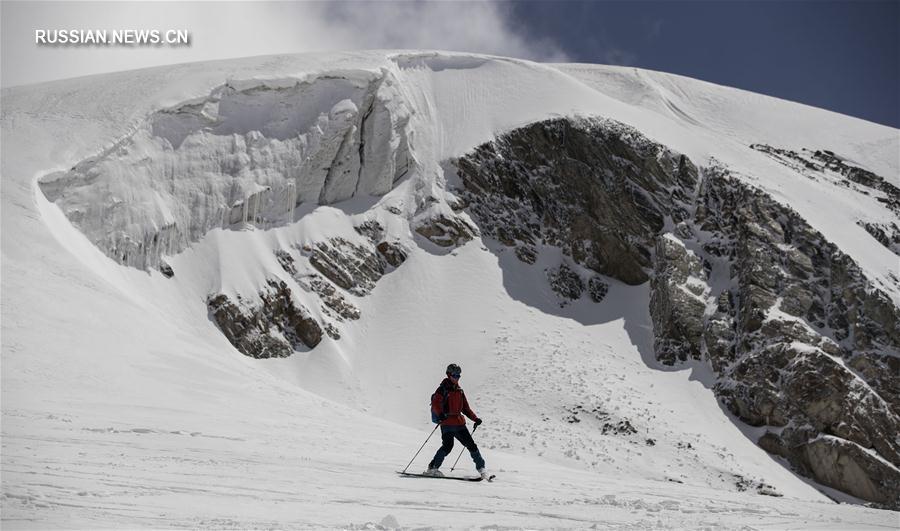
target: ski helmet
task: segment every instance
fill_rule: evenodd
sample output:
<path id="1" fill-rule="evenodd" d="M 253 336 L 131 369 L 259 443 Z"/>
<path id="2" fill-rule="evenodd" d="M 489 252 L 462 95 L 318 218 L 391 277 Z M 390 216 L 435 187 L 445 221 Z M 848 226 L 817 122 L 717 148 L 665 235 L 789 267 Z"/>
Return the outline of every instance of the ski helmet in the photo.
<path id="1" fill-rule="evenodd" d="M 460 366 L 454 363 L 449 364 L 447 367 L 446 373 L 449 374 L 460 374 L 461 370 Z"/>

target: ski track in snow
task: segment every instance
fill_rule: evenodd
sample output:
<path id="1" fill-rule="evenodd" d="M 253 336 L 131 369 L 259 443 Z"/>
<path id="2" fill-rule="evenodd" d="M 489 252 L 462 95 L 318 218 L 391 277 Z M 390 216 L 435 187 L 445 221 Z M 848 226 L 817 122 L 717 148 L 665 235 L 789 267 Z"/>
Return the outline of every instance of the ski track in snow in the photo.
<path id="1" fill-rule="evenodd" d="M 395 69 L 404 96 L 420 111 L 410 119 L 424 180 L 404 179 L 383 200 L 409 206 L 444 184 L 438 163 L 519 124 L 559 114 L 599 114 L 621 120 L 703 164 L 713 155 L 797 210 L 898 296 L 885 274 L 897 271 L 895 256 L 871 243 L 851 217 L 886 215 L 870 198 L 840 195 L 834 187 L 810 188 L 808 180 L 746 147 L 759 139 L 783 148 L 848 148 L 845 154 L 889 178 L 897 176 L 896 130 L 789 103 L 665 74 L 602 66 L 546 65 L 469 55 L 370 52 L 257 58 L 153 69 L 3 91 L 2 198 L 2 523 L 8 529 L 131 528 L 560 528 L 897 529 L 897 513 L 835 503 L 753 444 L 758 433 L 735 422 L 714 399 L 709 370 L 700 364 L 664 369 L 653 360 L 647 286 L 630 288 L 614 283 L 600 306 L 582 301 L 561 309 L 545 285 L 541 263 L 525 267 L 491 242 L 474 241 L 449 253 L 412 238 L 408 223 L 399 222 L 389 230 L 419 244 L 401 267 L 382 278 L 368 297 L 348 296 L 364 317 L 344 326 L 342 339 L 282 360 L 252 360 L 237 353 L 207 317 L 205 297 L 210 289 L 236 290 L 259 280 L 252 275 L 272 263 L 271 248 L 353 231 L 345 214 L 359 213 L 358 204 L 306 209 L 300 223 L 271 230 L 213 231 L 171 261 L 177 273 L 173 279 L 115 265 L 38 193 L 34 180 L 108 147 L 153 111 L 207 94 L 226 79 L 285 78 L 341 68 Z M 462 364 L 467 397 L 486 423 L 474 434 L 497 481 L 473 484 L 402 478 L 396 476 L 431 430 L 426 402 L 450 360 Z M 771 485 L 781 498 L 736 489 L 737 476 Z M 421 470 L 439 444 L 433 436 L 410 469 Z M 460 473 L 471 471 L 471 460 L 463 454 Z M 764 124 L 784 126 L 773 134 Z"/>
<path id="2" fill-rule="evenodd" d="M 778 499 L 718 492 L 705 488 L 598 475 L 491 452 L 491 457 L 501 463 L 496 482 L 475 484 L 398 478 L 393 471 L 411 448 L 374 437 L 359 445 L 340 444 L 341 436 L 354 436 L 350 431 L 325 437 L 303 436 L 303 426 L 247 425 L 238 428 L 263 429 L 267 440 L 159 428 L 111 428 L 100 419 L 93 419 L 97 428 L 81 427 L 86 418 L 41 416 L 27 411 L 9 412 L 4 423 L 3 470 L 5 487 L 2 499 L 4 527 L 41 529 L 54 528 L 187 527 L 204 529 L 289 528 L 363 528 L 367 524 L 393 520 L 402 528 L 483 527 L 589 527 L 595 524 L 612 529 L 684 528 L 777 529 L 783 528 L 888 529 L 896 522 L 894 513 L 857 509 L 851 512 L 833 503 Z M 401 429 L 394 433 L 399 438 L 422 434 Z"/>

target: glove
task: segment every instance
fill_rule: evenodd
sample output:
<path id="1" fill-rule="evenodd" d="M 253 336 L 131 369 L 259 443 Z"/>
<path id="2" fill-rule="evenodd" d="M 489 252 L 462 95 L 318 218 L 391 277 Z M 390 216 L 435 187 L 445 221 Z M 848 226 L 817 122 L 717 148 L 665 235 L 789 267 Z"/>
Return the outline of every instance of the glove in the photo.
<path id="1" fill-rule="evenodd" d="M 448 417 L 447 414 L 443 413 L 441 413 L 438 417 L 439 421 L 441 422 L 445 421 Z"/>
<path id="2" fill-rule="evenodd" d="M 477 418 L 474 422 L 474 426 L 477 427 L 481 425 L 483 421 L 479 418 Z"/>

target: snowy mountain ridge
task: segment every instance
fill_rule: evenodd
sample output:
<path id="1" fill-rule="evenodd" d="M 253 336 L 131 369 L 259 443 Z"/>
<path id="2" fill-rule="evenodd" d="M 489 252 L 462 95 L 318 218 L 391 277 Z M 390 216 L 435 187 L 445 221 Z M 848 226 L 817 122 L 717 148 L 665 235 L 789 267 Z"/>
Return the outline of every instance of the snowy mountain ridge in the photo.
<path id="1" fill-rule="evenodd" d="M 196 422 L 213 404 L 228 400 L 235 414 L 214 417 L 258 432 L 251 406 L 238 406 L 226 395 L 254 380 L 252 403 L 271 413 L 268 434 L 316 447 L 326 439 L 273 426 L 294 413 L 282 403 L 317 404 L 308 390 L 335 401 L 314 406 L 356 419 L 341 403 L 388 419 L 364 421 L 390 455 L 405 455 L 389 432 L 425 436 L 392 423 L 424 429 L 419 398 L 433 391 L 435 367 L 456 360 L 466 369 L 465 387 L 493 428 L 479 431 L 484 451 L 520 471 L 523 486 L 537 460 L 588 469 L 607 478 L 634 476 L 673 496 L 680 485 L 780 495 L 818 505 L 825 498 L 789 471 L 790 452 L 780 465 L 754 444 L 773 429 L 771 421 L 745 426 L 760 404 L 719 406 L 713 393 L 723 354 L 712 355 L 713 325 L 744 317 L 710 303 L 726 284 L 697 230 L 720 231 L 721 239 L 793 253 L 776 228 L 747 240 L 734 221 L 709 205 L 748 199 L 703 177 L 719 166 L 738 182 L 765 193 L 756 213 L 788 206 L 812 227 L 801 230 L 816 242 L 815 230 L 853 260 L 859 298 L 880 290 L 895 312 L 900 292 L 890 227 L 898 222 L 889 185 L 897 176 L 897 131 L 832 113 L 666 74 L 614 67 L 536 64 L 503 58 L 439 52 L 369 52 L 260 58 L 160 68 L 3 91 L 4 264 L 4 336 L 17 342 L 4 345 L 4 417 L 33 418 L 3 429 L 14 452 L 3 468 L 24 474 L 42 459 L 21 453 L 20 438 L 38 426 L 54 456 L 68 427 L 33 416 L 60 410 L 85 430 L 98 421 L 121 425 L 125 409 L 86 407 L 116 380 L 121 404 L 149 406 L 143 422 L 170 424 L 152 410 L 166 403 L 183 422 Z M 638 245 L 626 269 L 610 266 L 606 236 L 570 240 L 538 216 L 513 222 L 526 203 L 509 210 L 523 176 L 557 164 L 555 148 L 535 149 L 537 164 L 503 155 L 496 164 L 510 164 L 512 187 L 493 190 L 492 220 L 476 211 L 490 158 L 459 171 L 492 141 L 509 143 L 529 129 L 553 139 L 553 119 L 590 130 L 597 116 L 608 120 L 599 133 L 623 168 L 651 165 L 648 196 L 624 182 L 638 209 L 599 223 L 635 221 L 615 245 Z M 56 519 L 74 491 L 53 495 L 37 484 L 5 481 L 4 512 L 37 523 Z M 887 405 L 877 363 L 896 361 L 891 330 L 868 333 L 885 357 L 865 358 L 872 366 L 846 368 L 852 387 L 863 381 L 884 418 L 883 442 L 897 438 L 895 406 Z M 859 334 L 842 339 L 832 324 L 801 338 L 783 324 L 809 318 L 777 317 L 781 303 L 766 302 L 761 328 L 801 345 L 858 350 Z M 760 144 L 786 150 L 827 150 L 845 166 L 885 177 L 881 186 L 859 178 L 847 185 L 837 165 L 800 170 L 750 146 Z M 653 310 L 660 294 L 698 299 L 704 335 L 659 335 L 679 317 Z M 122 443 L 140 433 L 157 433 L 145 448 L 167 455 L 172 449 L 162 426 L 143 432 L 122 425 L 107 432 Z M 515 525 L 579 525 L 571 513 L 555 524 L 539 516 L 513 516 L 501 509 L 498 517 Z M 660 506 L 668 516 L 650 526 L 685 525 L 682 505 Z M 528 200 L 548 207 L 565 195 L 539 186 Z M 403 510 L 400 522 L 430 523 L 427 508 Z M 67 390 L 42 404 L 31 390 L 46 384 Z M 347 526 L 327 511 L 301 525 Z M 82 519 L 118 510 L 84 503 L 77 511 Z M 70 378 L 53 374 L 63 346 L 77 357 L 63 364 Z M 302 417 L 336 433 L 346 429 L 308 411 Z M 335 460 L 366 458 L 358 449 L 337 445 Z M 347 490 L 346 480 L 328 471 L 332 498 Z M 197 380 L 225 357 L 227 369 L 213 381 Z M 39 322 L 71 326 L 40 338 L 35 333 Z M 815 292 L 780 279 L 769 291 Z M 90 298 L 98 302 L 92 311 L 73 316 L 69 309 Z M 599 251 L 600 263 L 570 245 L 580 241 Z M 600 511 L 620 506 L 613 496 L 590 502 Z M 377 468 L 366 471 L 378 485 L 396 488 Z M 897 466 L 879 450 L 873 457 L 892 475 Z M 775 405 L 787 419 L 820 418 Z M 856 434 L 838 433 L 838 437 L 870 452 Z M 224 500 L 233 495 L 199 491 L 199 500 Z M 657 238 L 657 230 L 675 231 L 674 247 Z M 668 340 L 675 357 L 660 357 L 660 336 Z M 860 302 L 855 315 L 874 315 L 870 302 Z M 243 527 L 263 525 L 229 511 Z M 124 347 L 130 354 L 114 362 L 108 356 Z M 140 451 L 122 464 L 140 467 Z M 50 496 L 46 514 L 33 501 Z M 882 516 L 857 514 L 871 526 Z M 701 216 L 696 210 L 701 199 L 711 208 Z M 226 442 L 210 452 L 237 451 Z M 39 274 L 52 280 L 42 285 L 29 280 Z M 887 232 L 882 243 L 868 224 Z M 767 280 L 749 276 L 745 288 Z M 83 377 L 95 369 L 109 378 Z M 749 397 L 761 396 L 749 379 Z M 168 508 L 186 514 L 174 498 Z M 780 456 L 776 440 L 765 449 Z M 107 338 L 110 321 L 121 329 Z M 656 145 L 673 151 L 658 158 Z"/>

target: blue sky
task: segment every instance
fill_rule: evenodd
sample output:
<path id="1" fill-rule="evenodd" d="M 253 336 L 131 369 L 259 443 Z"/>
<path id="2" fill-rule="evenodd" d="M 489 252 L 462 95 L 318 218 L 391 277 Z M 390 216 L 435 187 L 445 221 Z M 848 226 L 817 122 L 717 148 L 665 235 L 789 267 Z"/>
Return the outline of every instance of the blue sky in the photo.
<path id="1" fill-rule="evenodd" d="M 544 61 L 572 61 L 629 65 L 675 73 L 805 103 L 900 128 L 900 0 L 876 1 L 638 1 L 626 2 L 604 1 L 428 2 L 424 1 L 282 2 L 85 2 L 17 2 L 1 1 L 0 84 L 8 86 L 156 65 L 256 55 L 332 50 L 417 48 L 481 52 Z M 148 28 L 183 28 L 191 31 L 191 47 L 110 49 L 35 46 L 34 31 L 40 28 Z"/>
<path id="2" fill-rule="evenodd" d="M 856 1 L 850 2 L 829 1 L 615 2 L 515 2 L 508 5 L 518 30 L 535 38 L 552 39 L 572 61 L 615 63 L 675 73 L 821 107 L 895 127 L 900 126 L 900 1 Z"/>

